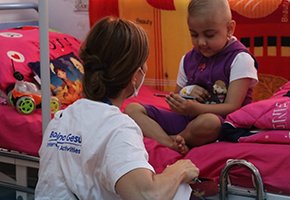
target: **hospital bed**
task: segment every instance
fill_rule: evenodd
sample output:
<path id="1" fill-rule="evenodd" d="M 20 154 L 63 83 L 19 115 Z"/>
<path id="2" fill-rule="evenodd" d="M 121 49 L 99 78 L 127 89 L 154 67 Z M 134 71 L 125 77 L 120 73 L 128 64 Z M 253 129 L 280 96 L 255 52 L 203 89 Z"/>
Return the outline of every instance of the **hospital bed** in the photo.
<path id="1" fill-rule="evenodd" d="M 200 169 L 200 176 L 207 179 L 202 183 L 193 186 L 193 192 L 192 199 L 225 199 L 225 198 L 241 200 L 246 199 L 274 199 L 283 200 L 290 199 L 290 175 L 289 171 L 290 167 L 290 146 L 287 142 L 273 142 L 263 143 L 253 139 L 245 140 L 238 143 L 224 142 L 219 142 L 194 148 L 187 155 L 182 155 L 157 143 L 157 142 L 148 138 L 144 138 L 145 145 L 149 154 L 149 161 L 154 167 L 156 172 L 160 172 L 167 166 L 179 159 L 186 158 L 191 159 Z M 1 103 L 0 108 L 1 117 L 0 126 L 0 146 L 2 150 L 0 153 L 0 162 L 9 167 L 6 168 L 15 168 L 15 175 L 1 177 L 0 188 L 12 188 L 16 193 L 16 197 L 20 196 L 25 199 L 33 198 L 34 189 L 37 177 L 34 176 L 32 181 L 26 176 L 37 174 L 38 162 L 38 150 L 41 143 L 42 132 L 44 126 L 42 115 L 50 116 L 49 107 L 37 109 L 30 115 L 22 115 L 16 112 L 14 107 Z M 168 108 L 163 98 L 154 96 L 154 93 L 166 92 L 168 82 L 157 80 L 158 87 L 152 87 L 151 82 L 147 80 L 147 85 L 142 87 L 138 97 L 127 100 L 123 106 L 122 109 L 130 102 L 136 102 L 153 104 L 167 110 Z M 285 78 L 277 84 L 273 79 L 272 85 L 282 86 L 288 80 Z M 31 71 L 27 72 L 24 70 L 21 72 L 30 74 Z M 147 24 L 139 18 L 138 21 Z M 242 34 L 239 38 L 246 38 Z M 42 87 L 47 84 L 41 82 Z M 104 1 L 105 4 L 112 1 Z M 265 85 L 268 86 L 268 82 L 266 80 Z M 155 14 L 159 11 L 154 10 Z M 286 135 L 282 136 L 287 139 Z M 282 56 L 280 52 L 278 56 Z M 159 69 L 155 71 L 159 73 Z M 284 89 L 288 87 L 287 84 Z"/>

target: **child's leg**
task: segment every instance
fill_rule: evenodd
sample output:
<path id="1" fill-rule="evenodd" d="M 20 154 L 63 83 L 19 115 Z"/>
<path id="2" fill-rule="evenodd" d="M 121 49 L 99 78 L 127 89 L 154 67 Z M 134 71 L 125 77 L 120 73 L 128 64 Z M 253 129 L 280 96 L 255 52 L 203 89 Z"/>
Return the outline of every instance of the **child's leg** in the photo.
<path id="1" fill-rule="evenodd" d="M 175 149 L 176 148 L 178 149 L 176 150 L 182 154 L 186 154 L 189 150 L 189 148 L 186 144 L 185 140 L 182 136 L 178 135 L 172 136 L 173 139 L 175 144 L 174 145 Z"/>
<path id="2" fill-rule="evenodd" d="M 177 124 L 180 124 L 178 123 L 174 123 L 170 122 L 170 121 L 177 116 L 173 113 L 168 111 L 161 111 L 153 107 L 152 108 L 150 115 L 152 115 L 153 116 L 148 116 L 148 114 L 144 106 L 137 103 L 131 103 L 125 108 L 124 112 L 130 116 L 140 127 L 142 130 L 144 136 L 154 139 L 163 145 L 170 148 L 180 152 L 181 153 L 183 153 L 179 150 L 186 148 L 178 147 L 177 145 L 173 138 L 168 135 L 167 132 L 174 133 L 172 134 L 177 133 L 184 128 L 178 128 L 174 130 L 171 129 L 175 129 Z M 164 127 L 167 127 L 167 131 L 166 128 L 164 131 Z M 183 145 L 185 146 L 185 141 Z M 181 146 L 181 144 L 178 145 Z"/>
<path id="3" fill-rule="evenodd" d="M 221 127 L 222 122 L 221 118 L 217 115 L 209 113 L 205 114 L 200 115 L 194 119 L 189 123 L 185 129 L 178 134 L 178 136 L 183 137 L 186 142 L 186 144 L 190 147 L 200 146 L 206 144 L 216 141 L 218 138 Z M 177 144 L 180 140 L 180 138 L 177 138 Z"/>
<path id="4" fill-rule="evenodd" d="M 124 111 L 127 114 L 139 125 L 142 130 L 144 136 L 157 140 L 160 144 L 170 147 L 173 145 L 173 140 L 166 133 L 156 121 L 152 119 L 148 116 L 144 106 L 141 105 L 137 103 L 132 103 L 128 105 L 127 105 Z"/>

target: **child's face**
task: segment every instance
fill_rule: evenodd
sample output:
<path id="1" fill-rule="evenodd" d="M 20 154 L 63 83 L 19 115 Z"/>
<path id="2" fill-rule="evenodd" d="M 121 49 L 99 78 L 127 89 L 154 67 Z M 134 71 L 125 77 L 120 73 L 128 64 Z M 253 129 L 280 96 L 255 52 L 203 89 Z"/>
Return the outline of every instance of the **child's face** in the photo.
<path id="1" fill-rule="evenodd" d="M 193 46 L 199 51 L 206 57 L 210 57 L 218 53 L 224 48 L 228 41 L 229 37 L 232 33 L 231 29 L 232 23 L 225 21 L 224 18 L 217 16 L 209 16 L 211 15 L 206 16 L 188 17 L 188 24 Z"/>

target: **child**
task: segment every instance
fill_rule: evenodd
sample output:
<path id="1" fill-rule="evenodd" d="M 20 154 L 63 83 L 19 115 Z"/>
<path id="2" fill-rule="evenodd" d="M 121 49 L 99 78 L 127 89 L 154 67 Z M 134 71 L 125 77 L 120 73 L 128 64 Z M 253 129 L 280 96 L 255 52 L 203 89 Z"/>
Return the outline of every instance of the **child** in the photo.
<path id="1" fill-rule="evenodd" d="M 145 136 L 156 139 L 158 142 L 183 154 L 187 152 L 189 148 L 206 144 L 217 140 L 222 122 L 226 115 L 251 102 L 251 96 L 253 88 L 257 82 L 257 70 L 255 64 L 255 60 L 246 49 L 233 35 L 235 28 L 235 21 L 232 20 L 231 11 L 227 0 L 191 0 L 188 6 L 188 16 L 187 21 L 193 45 L 193 49 L 182 58 L 180 65 L 175 93 L 171 93 L 166 97 L 166 101 L 169 105 L 173 112 L 158 109 L 150 105 L 141 105 L 134 103 L 127 106 L 125 112 L 136 121 L 141 128 Z M 180 94 L 193 96 L 196 100 L 190 100 L 183 98 Z"/>
<path id="2" fill-rule="evenodd" d="M 62 111 L 57 112 L 54 118 L 49 124 L 43 136 L 43 141 L 39 153 L 40 157 L 39 178 L 35 192 L 36 199 L 94 199 L 98 200 L 131 199 L 189 199 L 191 190 L 188 184 L 200 173 L 197 167 L 189 160 L 180 160 L 169 166 L 160 174 L 155 174 L 153 168 L 148 162 L 148 155 L 145 149 L 141 130 L 133 120 L 120 111 L 120 107 L 125 99 L 138 93 L 138 89 L 142 84 L 147 68 L 146 62 L 148 55 L 148 41 L 145 31 L 134 23 L 123 19 L 108 17 L 99 21 L 91 30 L 81 48 L 80 57 L 84 63 L 84 75 L 83 80 L 84 98 L 78 100 Z"/>

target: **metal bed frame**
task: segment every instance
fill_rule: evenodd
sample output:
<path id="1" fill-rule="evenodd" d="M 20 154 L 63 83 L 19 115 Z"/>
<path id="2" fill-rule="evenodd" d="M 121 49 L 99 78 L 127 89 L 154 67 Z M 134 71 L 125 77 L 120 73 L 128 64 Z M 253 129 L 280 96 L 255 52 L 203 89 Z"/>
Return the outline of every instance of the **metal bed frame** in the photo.
<path id="1" fill-rule="evenodd" d="M 20 198 L 24 200 L 31 199 L 28 197 L 32 196 L 33 197 L 34 192 L 34 188 L 28 187 L 28 168 L 32 168 L 37 170 L 39 166 L 39 158 L 32 156 L 22 154 L 15 152 L 5 151 L 1 150 L 0 153 L 0 161 L 1 163 L 10 164 L 14 166 L 15 166 L 15 180 L 13 179 L 6 178 L 5 180 L 1 180 L 0 183 L 0 187 L 4 189 L 16 191 L 15 195 L 17 195 L 15 199 L 19 199 Z M 5 178 L 5 174 L 3 174 L 3 175 Z"/>
<path id="2" fill-rule="evenodd" d="M 289 200 L 290 196 L 281 195 L 277 194 L 270 193 L 265 191 L 262 178 L 258 169 L 251 163 L 245 160 L 241 159 L 232 159 L 228 160 L 221 172 L 219 182 L 219 194 L 215 196 L 204 198 L 201 199 L 206 200 L 228 200 L 226 199 L 233 200 L 255 200 L 253 199 L 260 200 Z M 236 186 L 231 184 L 230 181 L 229 173 L 232 169 L 237 167 L 244 168 L 251 172 L 253 179 L 253 184 L 256 188 L 245 188 Z"/>

